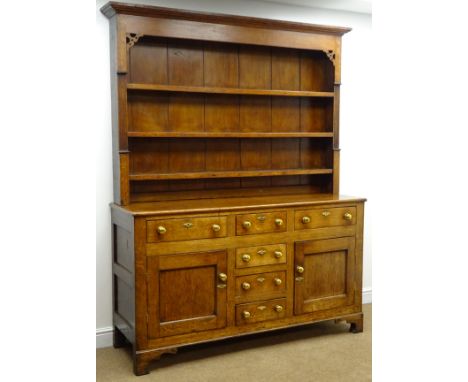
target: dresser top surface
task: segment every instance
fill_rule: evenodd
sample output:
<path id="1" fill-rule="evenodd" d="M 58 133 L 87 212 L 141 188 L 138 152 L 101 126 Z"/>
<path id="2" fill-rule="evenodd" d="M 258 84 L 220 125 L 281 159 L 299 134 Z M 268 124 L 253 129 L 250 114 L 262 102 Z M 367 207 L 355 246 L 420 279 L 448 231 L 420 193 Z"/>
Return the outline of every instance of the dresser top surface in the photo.
<path id="1" fill-rule="evenodd" d="M 192 213 L 214 213 L 241 210 L 308 206 L 339 203 L 349 203 L 366 202 L 365 198 L 354 197 L 350 196 L 327 194 L 295 194 L 291 195 L 275 195 L 248 197 L 237 197 L 206 199 L 180 200 L 175 200 L 155 202 L 133 203 L 126 206 L 122 206 L 112 203 L 111 207 L 136 216 L 177 214 Z"/>

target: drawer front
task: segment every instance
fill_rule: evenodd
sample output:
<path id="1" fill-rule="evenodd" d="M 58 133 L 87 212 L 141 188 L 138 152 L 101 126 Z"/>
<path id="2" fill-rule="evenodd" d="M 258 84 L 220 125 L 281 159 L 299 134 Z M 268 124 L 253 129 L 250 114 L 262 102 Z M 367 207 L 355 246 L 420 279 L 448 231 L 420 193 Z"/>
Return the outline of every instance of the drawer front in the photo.
<path id="1" fill-rule="evenodd" d="M 244 325 L 259 322 L 283 318 L 286 316 L 286 298 L 278 299 L 254 303 L 240 304 L 236 306 L 236 325 Z"/>
<path id="2" fill-rule="evenodd" d="M 236 215 L 236 235 L 244 235 L 277 232 L 284 232 L 287 228 L 287 216 L 286 211 L 276 211 L 278 212 L 264 213 L 252 214 Z"/>
<path id="3" fill-rule="evenodd" d="M 280 271 L 278 272 L 261 273 L 259 274 L 242 276 L 236 277 L 236 297 L 250 299 L 257 299 L 260 297 L 268 295 L 283 294 L 286 292 L 286 271 Z"/>
<path id="4" fill-rule="evenodd" d="M 236 268 L 242 268 L 260 266 L 267 265 L 282 264 L 286 263 L 287 253 L 285 244 L 272 244 L 274 245 L 257 246 L 253 247 L 237 248 L 236 251 Z"/>
<path id="5" fill-rule="evenodd" d="M 295 230 L 309 229 L 327 227 L 352 225 L 356 223 L 356 207 L 341 207 L 337 208 L 317 208 L 306 210 L 295 210 Z"/>
<path id="6" fill-rule="evenodd" d="M 147 242 L 156 242 L 173 241 L 201 239 L 227 237 L 227 218 L 224 216 L 216 216 L 214 217 L 205 217 L 185 218 L 171 219 L 151 220 L 147 222 Z"/>

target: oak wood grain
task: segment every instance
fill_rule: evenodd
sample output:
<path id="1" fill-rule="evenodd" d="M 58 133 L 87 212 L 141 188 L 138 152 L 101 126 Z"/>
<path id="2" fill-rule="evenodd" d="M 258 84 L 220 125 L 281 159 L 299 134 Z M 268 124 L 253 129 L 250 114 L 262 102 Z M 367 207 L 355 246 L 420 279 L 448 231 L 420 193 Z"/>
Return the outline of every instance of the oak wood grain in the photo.
<path id="1" fill-rule="evenodd" d="M 296 315 L 315 311 L 347 306 L 354 304 L 355 256 L 355 241 L 353 237 L 345 238 L 311 241 L 296 243 L 295 262 L 295 295 L 294 300 L 295 306 L 294 311 Z M 302 267 L 303 271 L 299 272 L 297 267 Z"/>
<path id="2" fill-rule="evenodd" d="M 346 320 L 354 333 L 363 330 L 362 301 L 363 199 L 339 196 L 339 114 L 341 67 L 341 35 L 350 29 L 115 3 L 109 3 L 101 9 L 110 19 L 113 129 L 114 191 L 116 205 L 112 203 L 114 338 L 115 346 L 132 345 L 135 375 L 147 374 L 149 363 L 165 353 L 175 353 L 177 347 L 331 319 Z"/>
<path id="3" fill-rule="evenodd" d="M 130 180 L 136 181 L 141 180 L 176 179 L 189 179 L 212 178 L 221 178 L 244 177 L 265 177 L 283 175 L 319 174 L 330 174 L 334 171 L 331 169 L 325 169 L 320 168 L 316 169 L 293 169 L 271 170 L 255 170 L 251 171 L 247 170 L 241 171 L 233 171 L 211 172 L 207 171 L 191 172 L 157 173 L 158 174 L 132 174 L 129 176 Z"/>

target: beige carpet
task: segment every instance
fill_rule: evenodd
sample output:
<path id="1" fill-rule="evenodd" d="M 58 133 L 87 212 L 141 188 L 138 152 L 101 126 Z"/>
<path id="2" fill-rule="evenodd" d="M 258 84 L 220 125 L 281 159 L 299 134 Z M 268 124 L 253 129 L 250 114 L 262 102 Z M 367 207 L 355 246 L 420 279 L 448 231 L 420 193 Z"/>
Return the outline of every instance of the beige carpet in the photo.
<path id="1" fill-rule="evenodd" d="M 371 381 L 371 305 L 364 305 L 364 332 L 357 334 L 348 333 L 348 324 L 335 324 L 331 322 L 319 323 L 303 327 L 256 335 L 182 348 L 176 355 L 165 355 L 162 359 L 151 364 L 149 375 L 138 377 L 133 376 L 131 354 L 125 349 L 106 348 L 97 350 L 97 382 L 147 381 L 164 382 L 274 382 L 279 381 L 296 382 L 342 382 L 360 382 Z"/>

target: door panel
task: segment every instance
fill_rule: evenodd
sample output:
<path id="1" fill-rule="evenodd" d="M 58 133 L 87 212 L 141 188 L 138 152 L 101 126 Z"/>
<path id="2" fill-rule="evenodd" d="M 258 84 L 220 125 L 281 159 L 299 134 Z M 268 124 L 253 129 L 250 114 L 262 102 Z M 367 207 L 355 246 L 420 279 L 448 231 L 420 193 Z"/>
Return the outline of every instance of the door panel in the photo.
<path id="1" fill-rule="evenodd" d="M 226 274 L 226 250 L 216 252 L 208 252 L 148 257 L 148 268 L 149 272 L 148 283 L 148 332 L 150 338 L 154 338 L 220 328 L 226 326 L 226 281 L 222 281 L 219 276 L 222 273 Z"/>
<path id="2" fill-rule="evenodd" d="M 354 301 L 355 251 L 355 239 L 350 237 L 334 239 L 301 242 L 295 244 L 295 315 L 352 305 Z"/>
<path id="3" fill-rule="evenodd" d="M 215 270 L 213 266 L 189 269 L 160 271 L 160 322 L 178 321 L 195 317 L 201 317 L 213 315 L 215 310 L 215 296 L 213 293 L 215 286 Z M 176 286 L 180 283 L 183 279 L 184 288 L 170 287 L 172 285 Z M 193 293 L 186 293 L 186 289 Z"/>

